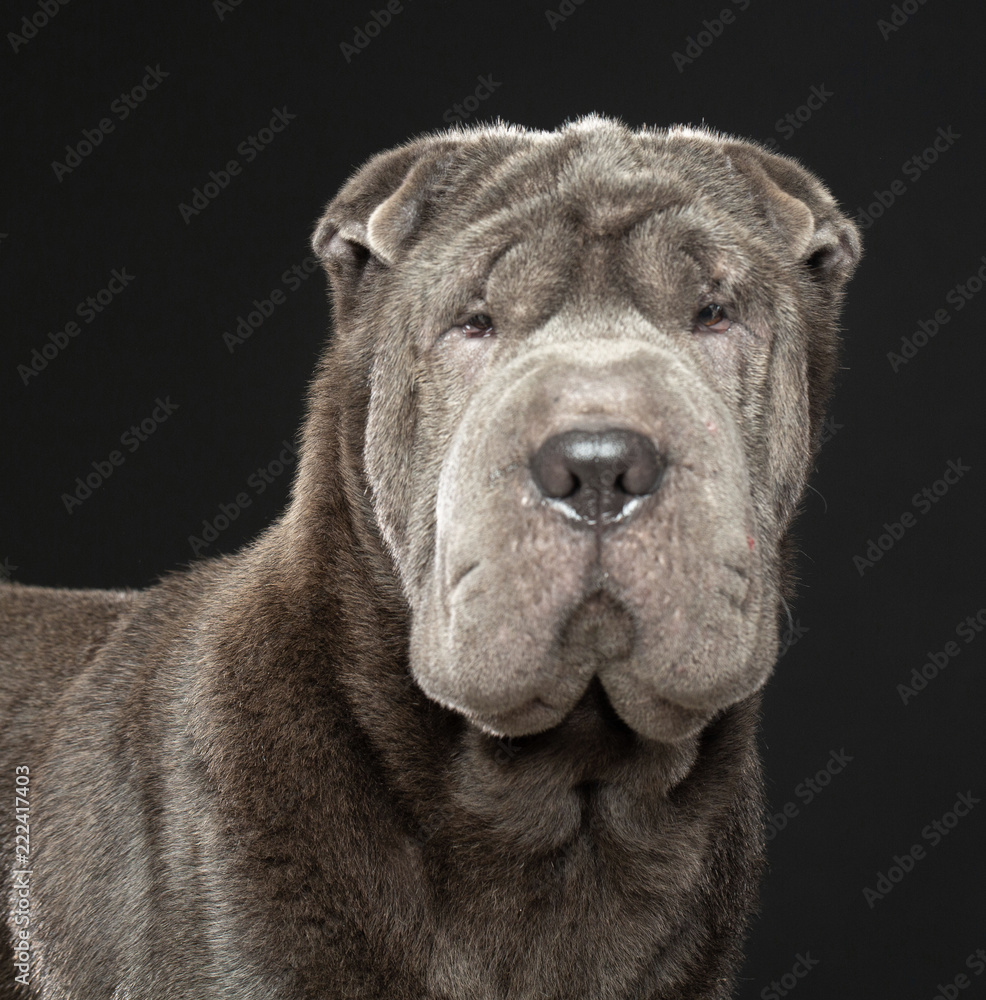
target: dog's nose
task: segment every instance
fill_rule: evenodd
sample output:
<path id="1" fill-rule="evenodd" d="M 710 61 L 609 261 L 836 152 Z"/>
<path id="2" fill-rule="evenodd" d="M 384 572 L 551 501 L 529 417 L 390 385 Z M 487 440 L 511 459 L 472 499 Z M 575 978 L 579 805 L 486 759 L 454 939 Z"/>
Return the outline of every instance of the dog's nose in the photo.
<path id="1" fill-rule="evenodd" d="M 639 504 L 640 499 L 656 491 L 660 486 L 666 463 L 651 441 L 639 432 L 615 428 L 601 431 L 571 430 L 554 435 L 545 440 L 531 460 L 530 466 L 533 479 L 544 496 L 559 501 L 569 512 L 588 526 L 598 527 L 624 520 Z"/>

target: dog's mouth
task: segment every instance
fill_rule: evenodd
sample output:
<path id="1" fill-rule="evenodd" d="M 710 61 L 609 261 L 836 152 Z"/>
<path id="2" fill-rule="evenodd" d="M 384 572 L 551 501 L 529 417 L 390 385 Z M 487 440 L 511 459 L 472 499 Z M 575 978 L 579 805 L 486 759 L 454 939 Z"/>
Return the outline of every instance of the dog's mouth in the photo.
<path id="1" fill-rule="evenodd" d="M 614 709 L 598 676 L 600 670 L 626 660 L 633 651 L 635 624 L 624 604 L 600 587 L 581 598 L 559 628 L 552 653 L 559 674 L 589 676 L 590 680 L 582 695 L 561 720 L 542 730 L 514 739 L 528 741 L 550 734 L 556 742 L 579 735 L 585 738 L 601 738 L 609 731 L 630 730 Z M 503 714 L 489 720 L 505 729 L 512 728 L 521 720 L 528 722 L 542 715 L 556 720 L 562 708 L 554 702 L 550 690 L 545 690 Z"/>
<path id="2" fill-rule="evenodd" d="M 614 708 L 599 675 L 600 669 L 625 661 L 633 649 L 635 638 L 635 626 L 632 616 L 623 604 L 602 589 L 598 589 L 581 601 L 568 618 L 560 632 L 557 658 L 568 667 L 576 667 L 580 664 L 591 664 L 595 669 L 588 686 L 578 701 L 560 723 L 548 731 L 556 743 L 571 743 L 573 749 L 610 744 L 620 745 L 635 742 L 636 735 Z"/>
<path id="3" fill-rule="evenodd" d="M 604 745 L 630 745 L 638 739 L 637 735 L 618 714 L 613 707 L 598 676 L 594 675 L 580 699 L 558 724 L 542 732 L 513 739 L 515 744 L 530 749 L 550 746 L 560 750 L 566 746 L 575 754 Z"/>
<path id="4" fill-rule="evenodd" d="M 613 707 L 598 677 L 594 676 L 578 701 L 559 723 L 545 730 L 505 741 L 487 736 L 486 750 L 502 766 L 514 765 L 524 771 L 549 766 L 568 776 L 573 785 L 597 780 L 612 773 L 640 752 L 641 739 L 620 717 Z"/>
<path id="5" fill-rule="evenodd" d="M 694 734 L 708 720 L 709 708 L 661 695 L 648 684 L 626 684 L 627 665 L 641 656 L 636 618 L 623 602 L 603 586 L 594 586 L 567 614 L 551 647 L 551 673 L 530 696 L 501 711 L 459 709 L 477 725 L 492 736 L 509 736 L 512 747 L 538 748 L 555 753 L 567 752 L 576 756 L 606 748 L 606 757 L 632 748 L 644 735 L 673 742 Z M 570 678 L 588 678 L 580 694 L 571 689 Z M 642 712 L 649 722 L 658 718 L 658 726 L 637 724 Z"/>

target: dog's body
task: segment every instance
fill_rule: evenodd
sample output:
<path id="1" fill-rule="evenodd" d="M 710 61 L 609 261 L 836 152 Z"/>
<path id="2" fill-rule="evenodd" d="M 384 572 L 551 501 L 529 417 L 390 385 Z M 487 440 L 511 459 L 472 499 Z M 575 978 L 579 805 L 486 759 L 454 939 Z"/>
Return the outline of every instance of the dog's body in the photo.
<path id="1" fill-rule="evenodd" d="M 550 134 L 499 126 L 427 137 L 369 161 L 330 204 L 313 240 L 332 278 L 336 331 L 314 383 L 293 496 L 284 516 L 242 553 L 196 565 L 141 593 L 77 592 L 10 586 L 1 589 L 3 776 L 29 775 L 30 850 L 8 816 L 1 828 L 7 869 L 9 911 L 3 990 L 20 974 L 44 1000 L 316 1000 L 644 1000 L 728 997 L 761 861 L 761 793 L 754 734 L 760 688 L 776 658 L 778 614 L 789 571 L 785 539 L 807 476 L 834 365 L 840 292 L 859 255 L 857 234 L 818 181 L 790 160 L 701 130 L 631 131 L 594 116 Z"/>

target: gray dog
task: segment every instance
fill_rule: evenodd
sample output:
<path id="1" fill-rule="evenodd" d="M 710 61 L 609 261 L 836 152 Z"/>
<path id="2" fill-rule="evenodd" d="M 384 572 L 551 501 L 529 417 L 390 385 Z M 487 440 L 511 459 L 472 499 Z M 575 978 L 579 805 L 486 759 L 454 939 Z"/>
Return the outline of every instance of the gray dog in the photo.
<path id="1" fill-rule="evenodd" d="M 286 513 L 243 552 L 199 563 L 143 592 L 66 591 L 10 585 L 0 588 L 2 776 L 21 809 L 4 811 L 2 829 L 8 920 L 0 961 L 3 987 L 50 1000 L 644 1000 L 728 997 L 760 871 L 762 799 L 755 738 L 760 689 L 772 668 L 791 570 L 788 534 L 811 464 L 835 364 L 840 293 L 860 254 L 857 232 L 819 181 L 795 162 L 738 139 L 689 128 L 636 130 L 593 115 L 550 133 L 502 125 L 430 135 L 371 159 L 328 206 L 313 239 L 331 280 L 335 329 L 311 389 L 297 478 Z"/>

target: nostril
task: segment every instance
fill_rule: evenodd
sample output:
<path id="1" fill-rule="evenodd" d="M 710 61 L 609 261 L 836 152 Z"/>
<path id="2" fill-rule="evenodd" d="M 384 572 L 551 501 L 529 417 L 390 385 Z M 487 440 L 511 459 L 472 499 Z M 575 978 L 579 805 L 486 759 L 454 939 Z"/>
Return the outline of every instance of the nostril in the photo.
<path id="1" fill-rule="evenodd" d="M 617 482 L 628 495 L 645 495 L 655 492 L 659 487 L 663 476 L 665 465 L 651 443 L 645 438 L 640 438 L 646 447 L 639 450 L 635 448 L 628 459 L 628 468 L 622 473 Z"/>
<path id="2" fill-rule="evenodd" d="M 654 492 L 659 488 L 666 463 L 650 439 L 636 432 L 624 429 L 610 429 L 602 431 L 571 430 L 550 437 L 541 446 L 530 462 L 532 478 L 546 498 L 562 501 L 569 512 L 590 524 L 619 520 L 629 512 L 633 500 Z"/>
<path id="3" fill-rule="evenodd" d="M 535 480 L 544 495 L 553 498 L 562 498 L 567 497 L 575 493 L 581 485 L 578 478 L 568 467 L 562 455 L 553 453 L 546 453 L 542 447 L 532 464 L 532 470 Z"/>

